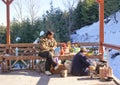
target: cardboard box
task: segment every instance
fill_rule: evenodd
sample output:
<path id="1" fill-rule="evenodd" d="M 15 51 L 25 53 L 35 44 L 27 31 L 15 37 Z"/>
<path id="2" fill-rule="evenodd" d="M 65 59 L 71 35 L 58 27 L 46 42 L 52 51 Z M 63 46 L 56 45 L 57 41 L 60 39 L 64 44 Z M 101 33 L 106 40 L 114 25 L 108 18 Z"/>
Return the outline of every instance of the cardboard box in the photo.
<path id="1" fill-rule="evenodd" d="M 99 70 L 99 76 L 101 80 L 102 78 L 102 80 L 106 78 L 107 77 L 112 77 L 112 71 L 111 67 L 107 67 L 103 66 L 105 67 L 100 67 Z"/>
<path id="2" fill-rule="evenodd" d="M 51 69 L 51 73 L 56 74 L 60 74 L 62 70 L 66 70 L 66 67 L 62 64 L 60 64 L 58 68 L 59 69 L 54 70 L 53 66 Z"/>

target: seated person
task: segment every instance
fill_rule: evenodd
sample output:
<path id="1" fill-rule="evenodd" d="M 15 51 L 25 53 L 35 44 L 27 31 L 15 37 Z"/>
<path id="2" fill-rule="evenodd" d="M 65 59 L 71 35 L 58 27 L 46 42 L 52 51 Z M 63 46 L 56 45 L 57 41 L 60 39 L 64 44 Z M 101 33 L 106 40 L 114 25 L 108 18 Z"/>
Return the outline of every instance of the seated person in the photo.
<path id="1" fill-rule="evenodd" d="M 45 69 L 45 74 L 47 75 L 51 75 L 50 68 L 51 68 L 51 64 L 54 68 L 55 69 L 59 68 L 58 67 L 57 63 L 53 61 L 53 55 L 54 49 L 55 49 L 57 45 L 56 41 L 53 36 L 54 36 L 54 33 L 52 31 L 48 31 L 45 35 L 45 37 L 41 38 L 39 42 L 40 46 L 40 50 L 39 55 L 40 56 L 44 58 L 46 58 Z"/>
<path id="2" fill-rule="evenodd" d="M 74 57 L 72 61 L 72 66 L 71 71 L 72 75 L 79 76 L 83 76 L 88 75 L 88 70 L 87 69 L 90 65 L 90 64 L 87 60 L 86 55 L 85 57 L 86 50 L 82 48 Z"/>

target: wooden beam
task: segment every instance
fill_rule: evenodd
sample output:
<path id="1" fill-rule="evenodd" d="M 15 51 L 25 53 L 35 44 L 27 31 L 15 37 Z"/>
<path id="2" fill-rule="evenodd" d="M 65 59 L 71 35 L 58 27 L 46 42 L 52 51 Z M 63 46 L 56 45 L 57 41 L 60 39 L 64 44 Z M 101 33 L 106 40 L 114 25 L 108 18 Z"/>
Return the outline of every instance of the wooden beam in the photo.
<path id="1" fill-rule="evenodd" d="M 116 45 L 104 43 L 103 46 L 107 47 L 108 48 L 114 49 L 120 51 L 120 45 Z"/>
<path id="2" fill-rule="evenodd" d="M 2 0 L 6 5 L 7 3 L 5 0 Z"/>
<path id="3" fill-rule="evenodd" d="M 97 0 L 97 1 L 99 5 L 99 24 L 100 22 L 99 27 L 100 25 L 99 29 L 99 33 L 100 41 L 99 39 L 100 45 L 100 52 L 102 55 L 101 60 L 103 60 L 103 56 L 104 52 L 103 50 L 104 36 L 104 0 Z"/>
<path id="4" fill-rule="evenodd" d="M 9 4 L 10 2 L 10 5 L 13 1 L 14 0 L 10 0 Z"/>
<path id="5" fill-rule="evenodd" d="M 6 5 L 6 16 L 7 22 L 6 35 L 6 43 L 9 45 L 11 41 L 10 40 L 10 4 L 11 4 L 13 0 L 2 0 Z"/>

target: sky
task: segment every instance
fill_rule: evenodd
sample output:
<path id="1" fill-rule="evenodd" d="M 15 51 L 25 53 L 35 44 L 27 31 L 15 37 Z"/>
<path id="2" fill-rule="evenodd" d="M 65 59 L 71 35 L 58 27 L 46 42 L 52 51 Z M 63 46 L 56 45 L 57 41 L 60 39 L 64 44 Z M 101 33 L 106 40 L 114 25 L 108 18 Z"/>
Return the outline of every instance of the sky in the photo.
<path id="1" fill-rule="evenodd" d="M 17 17 L 17 13 L 15 9 L 15 6 L 18 1 L 20 1 L 24 4 L 22 5 L 23 7 L 23 12 L 22 12 L 24 16 L 24 17 L 28 16 L 28 8 L 27 10 L 28 4 L 27 3 L 29 2 L 26 2 L 30 0 L 13 0 L 13 1 L 10 6 L 10 20 L 12 21 L 14 17 Z M 43 15 L 46 11 L 47 10 L 50 8 L 50 4 L 51 0 L 32 0 L 36 2 L 36 7 L 38 4 L 39 9 L 38 10 L 38 14 L 37 12 L 38 17 L 42 16 L 42 13 Z M 6 5 L 1 1 L 3 0 L 0 0 L 0 24 L 6 25 Z M 53 1 L 53 6 L 54 8 L 58 8 L 58 7 L 64 11 L 65 10 L 67 10 L 67 8 L 65 4 L 65 3 L 68 4 L 66 2 L 70 0 L 54 0 Z M 69 1 L 72 3 L 74 1 L 75 1 L 76 4 L 77 2 L 77 0 L 72 0 Z M 73 5 L 76 6 L 76 5 L 77 4 Z"/>

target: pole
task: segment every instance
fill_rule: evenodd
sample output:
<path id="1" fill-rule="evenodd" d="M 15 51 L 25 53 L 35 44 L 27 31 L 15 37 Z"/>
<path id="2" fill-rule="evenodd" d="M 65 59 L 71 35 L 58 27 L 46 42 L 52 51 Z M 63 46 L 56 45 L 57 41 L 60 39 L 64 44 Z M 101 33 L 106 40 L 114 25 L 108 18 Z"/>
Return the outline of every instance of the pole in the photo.
<path id="1" fill-rule="evenodd" d="M 2 0 L 6 5 L 6 17 L 7 21 L 6 34 L 6 44 L 9 45 L 11 43 L 10 38 L 10 4 L 11 4 L 13 0 Z"/>
<path id="2" fill-rule="evenodd" d="M 6 34 L 6 45 L 7 43 L 6 48 L 9 49 L 10 43 L 10 4 L 11 4 L 13 0 L 2 0 L 6 5 L 6 17 L 7 21 Z M 10 66 L 10 61 L 7 61 L 9 67 L 9 64 Z M 9 70 L 11 68 L 7 69 Z"/>
<path id="3" fill-rule="evenodd" d="M 100 23 L 99 26 L 99 30 L 100 42 L 99 40 L 100 44 L 100 49 L 99 47 L 100 50 L 101 55 L 102 53 L 102 57 L 99 59 L 103 60 L 104 59 L 103 55 L 104 57 L 103 53 L 104 54 L 103 48 L 104 38 L 104 0 L 97 0 L 97 1 L 99 4 L 99 19 Z"/>
<path id="4" fill-rule="evenodd" d="M 6 32 L 7 36 L 7 42 L 6 40 L 7 44 L 10 44 L 10 14 L 9 5 L 8 4 L 6 5 L 7 9 L 6 11 L 7 15 L 6 13 L 7 23 L 7 28 Z"/>

